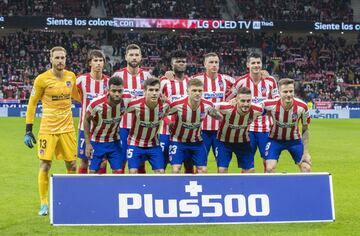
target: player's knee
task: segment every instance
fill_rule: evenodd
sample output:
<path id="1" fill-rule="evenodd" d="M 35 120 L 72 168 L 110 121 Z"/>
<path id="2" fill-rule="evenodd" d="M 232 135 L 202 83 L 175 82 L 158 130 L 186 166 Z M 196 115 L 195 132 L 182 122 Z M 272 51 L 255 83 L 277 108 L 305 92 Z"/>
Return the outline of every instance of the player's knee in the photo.
<path id="1" fill-rule="evenodd" d="M 130 170 L 129 168 L 129 173 L 132 174 L 137 174 L 138 173 L 138 169 L 132 168 Z"/>
<path id="2" fill-rule="evenodd" d="M 179 165 L 173 165 L 172 168 L 172 173 L 180 173 L 181 169 L 181 166 Z"/>
<path id="3" fill-rule="evenodd" d="M 311 172 L 311 165 L 308 163 L 303 161 L 302 163 L 301 161 L 300 168 L 301 172 Z"/>
<path id="4" fill-rule="evenodd" d="M 253 168 L 249 168 L 251 169 L 242 169 L 242 173 L 254 173 L 255 171 L 255 169 Z"/>
<path id="5" fill-rule="evenodd" d="M 266 161 L 266 171 L 267 173 L 271 173 L 275 172 L 276 164 L 276 162 L 270 161 Z"/>
<path id="6" fill-rule="evenodd" d="M 80 159 L 80 168 L 88 168 L 89 161 L 87 160 L 89 159 Z"/>
<path id="7" fill-rule="evenodd" d="M 52 162 L 50 161 L 44 160 L 40 160 L 40 163 L 39 168 L 44 171 L 49 171 L 51 167 Z"/>
<path id="8" fill-rule="evenodd" d="M 205 166 L 201 166 L 197 168 L 197 173 L 202 174 L 207 173 L 207 167 Z"/>
<path id="9" fill-rule="evenodd" d="M 164 174 L 164 172 L 165 174 L 164 169 L 156 169 L 158 170 L 154 170 L 155 174 Z"/>
<path id="10" fill-rule="evenodd" d="M 218 169 L 218 173 L 228 173 L 228 168 L 223 167 L 219 167 Z"/>

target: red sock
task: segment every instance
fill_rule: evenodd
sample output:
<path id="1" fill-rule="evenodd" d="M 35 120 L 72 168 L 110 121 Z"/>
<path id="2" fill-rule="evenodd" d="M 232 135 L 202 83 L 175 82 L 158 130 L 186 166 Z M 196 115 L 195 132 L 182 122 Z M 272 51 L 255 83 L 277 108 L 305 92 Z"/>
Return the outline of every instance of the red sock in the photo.
<path id="1" fill-rule="evenodd" d="M 263 160 L 264 173 L 266 173 L 266 160 Z"/>
<path id="2" fill-rule="evenodd" d="M 87 168 L 83 168 L 79 167 L 78 170 L 78 174 L 87 174 L 88 173 L 88 169 Z"/>
<path id="3" fill-rule="evenodd" d="M 100 167 L 98 171 L 96 172 L 99 174 L 106 174 L 107 170 L 106 171 L 106 167 Z"/>
<path id="4" fill-rule="evenodd" d="M 141 163 L 138 169 L 138 173 L 141 174 L 146 174 L 145 163 L 143 163 L 145 162 Z"/>
<path id="5" fill-rule="evenodd" d="M 123 170 L 113 170 L 112 173 L 115 174 L 124 174 Z"/>

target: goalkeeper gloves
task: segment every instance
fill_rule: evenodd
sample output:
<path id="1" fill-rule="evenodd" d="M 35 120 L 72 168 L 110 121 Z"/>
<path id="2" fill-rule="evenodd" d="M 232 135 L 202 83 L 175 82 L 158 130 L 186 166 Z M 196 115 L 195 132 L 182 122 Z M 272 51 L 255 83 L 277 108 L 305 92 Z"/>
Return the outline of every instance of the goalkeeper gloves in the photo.
<path id="1" fill-rule="evenodd" d="M 25 145 L 29 147 L 29 148 L 33 148 L 34 145 L 32 144 L 36 144 L 36 140 L 32 132 L 32 124 L 26 124 L 26 133 L 24 137 L 24 141 Z"/>

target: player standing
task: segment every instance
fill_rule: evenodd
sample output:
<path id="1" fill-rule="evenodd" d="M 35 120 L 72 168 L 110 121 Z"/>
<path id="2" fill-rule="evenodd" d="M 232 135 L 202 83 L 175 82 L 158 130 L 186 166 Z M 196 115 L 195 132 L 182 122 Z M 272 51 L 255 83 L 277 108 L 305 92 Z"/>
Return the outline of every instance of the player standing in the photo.
<path id="1" fill-rule="evenodd" d="M 36 141 L 32 131 L 36 107 L 39 100 L 42 100 L 42 115 L 38 137 L 39 142 L 37 146 L 40 163 L 38 178 L 38 183 L 41 205 L 39 215 L 43 216 L 48 214 L 48 200 L 49 178 L 49 171 L 51 167 L 53 155 L 58 159 L 65 161 L 67 173 L 76 173 L 76 141 L 71 106 L 72 108 L 72 98 L 80 100 L 76 87 L 76 77 L 74 73 L 65 69 L 66 57 L 66 50 L 62 47 L 57 46 L 50 49 L 50 60 L 52 68 L 41 74 L 36 77 L 28 105 L 26 116 L 26 133 L 24 138 L 24 142 L 28 147 L 32 148 Z"/>
<path id="2" fill-rule="evenodd" d="M 203 98 L 214 103 L 225 102 L 228 96 L 231 92 L 233 84 L 235 81 L 235 79 L 227 75 L 222 74 L 218 73 L 219 69 L 219 56 L 215 53 L 209 53 L 204 55 L 204 65 L 207 72 L 197 75 L 193 76 L 193 78 L 199 79 L 203 82 L 204 86 L 203 94 Z M 210 150 L 211 146 L 214 154 L 215 153 L 216 143 L 216 139 L 217 131 L 219 128 L 219 121 L 208 115 L 202 123 L 202 137 L 206 146 L 207 154 Z"/>
<path id="3" fill-rule="evenodd" d="M 262 107 L 251 103 L 251 90 L 245 87 L 243 87 L 237 91 L 236 104 L 232 105 L 228 103 L 224 103 L 216 105 L 217 109 L 223 116 L 223 118 L 220 122 L 220 127 L 217 136 L 217 143 L 215 153 L 218 169 L 218 173 L 227 173 L 232 154 L 235 153 L 237 158 L 238 167 L 242 169 L 242 173 L 254 173 L 254 154 L 251 148 L 249 134 L 248 135 L 249 126 L 253 120 L 262 115 L 263 111 Z"/>
<path id="4" fill-rule="evenodd" d="M 86 143 L 86 156 L 92 159 L 90 166 L 90 173 L 96 173 L 100 167 L 103 157 L 106 156 L 106 158 L 109 162 L 114 174 L 120 174 L 124 173 L 122 169 L 125 157 L 124 157 L 120 143 L 120 139 L 118 131 L 121 118 L 125 112 L 128 103 L 132 96 L 128 94 L 123 94 L 123 82 L 121 78 L 113 77 L 109 79 L 109 83 L 108 93 L 97 98 L 90 102 L 89 107 L 88 105 L 84 121 L 84 132 Z"/>
<path id="5" fill-rule="evenodd" d="M 86 145 L 84 133 L 84 119 L 86 114 L 86 110 L 88 106 L 93 99 L 106 93 L 108 84 L 109 76 L 103 74 L 103 69 L 105 61 L 106 61 L 105 56 L 102 51 L 98 50 L 91 50 L 88 55 L 87 62 L 91 69 L 90 73 L 88 73 L 78 76 L 76 82 L 77 86 L 81 99 L 82 104 L 80 117 L 79 121 L 78 144 L 78 158 L 80 159 L 80 163 L 78 169 L 78 174 L 84 174 L 88 173 L 88 168 L 89 164 L 88 159 L 85 152 L 86 148 Z M 106 173 L 106 162 L 104 162 L 105 165 L 99 169 L 99 173 Z"/>
<path id="6" fill-rule="evenodd" d="M 140 65 L 142 57 L 141 50 L 139 46 L 135 44 L 131 44 L 127 46 L 125 54 L 125 59 L 127 63 L 127 67 L 121 69 L 115 72 L 113 75 L 122 78 L 124 83 L 124 93 L 129 93 L 135 97 L 140 97 L 144 95 L 144 83 L 146 79 L 152 77 L 150 73 L 140 68 Z M 126 155 L 128 135 L 129 135 L 129 131 L 132 126 L 132 114 L 129 113 L 124 115 L 121 121 L 120 126 L 120 136 L 124 155 Z M 145 173 L 145 167 L 142 165 L 139 170 L 139 173 Z"/>
<path id="7" fill-rule="evenodd" d="M 168 79 L 165 75 L 160 79 L 161 83 L 161 93 L 168 98 L 171 103 L 178 99 L 182 98 L 186 96 L 186 89 L 189 78 L 185 73 L 187 64 L 187 55 L 185 51 L 181 50 L 177 50 L 172 53 L 171 58 L 171 67 L 172 65 L 173 79 Z M 159 133 L 160 133 L 159 137 L 160 145 L 163 151 L 165 160 L 165 169 L 168 162 L 169 164 L 169 142 L 170 144 L 169 122 L 173 121 L 174 116 L 167 116 L 162 123 Z M 193 167 L 191 159 L 187 158 L 184 163 L 185 173 L 193 173 Z"/>
<path id="8" fill-rule="evenodd" d="M 310 117 L 308 108 L 306 103 L 299 99 L 294 97 L 294 80 L 286 78 L 279 81 L 280 94 L 280 98 L 269 100 L 263 102 L 264 109 L 270 114 L 274 122 L 270 132 L 269 140 L 266 146 L 265 156 L 266 162 L 266 172 L 270 173 L 275 171 L 280 154 L 284 150 L 288 150 L 290 153 L 294 161 L 299 167 L 301 172 L 311 172 L 311 157 L 309 153 L 309 131 L 308 126 L 310 122 Z M 302 135 L 300 134 L 298 125 L 301 120 L 302 126 Z"/>
<path id="9" fill-rule="evenodd" d="M 251 91 L 253 104 L 258 104 L 263 101 L 267 99 L 271 99 L 279 97 L 277 85 L 276 81 L 273 77 L 266 75 L 264 76 L 262 69 L 262 64 L 261 55 L 257 53 L 250 53 L 247 58 L 247 67 L 250 72 L 236 80 L 234 85 L 233 94 L 236 94 L 237 90 L 243 87 L 248 87 Z M 250 126 L 250 139 L 251 145 L 254 155 L 255 155 L 257 148 L 259 148 L 260 154 L 263 159 L 264 165 L 264 172 L 265 170 L 265 147 L 268 140 L 269 133 L 272 120 L 269 116 L 264 115 L 258 117 Z"/>
<path id="10" fill-rule="evenodd" d="M 194 164 L 197 168 L 197 173 L 207 173 L 207 151 L 201 133 L 202 122 L 205 120 L 207 115 L 210 115 L 216 119 L 221 119 L 221 115 L 217 113 L 212 102 L 211 102 L 201 97 L 204 90 L 203 82 L 199 79 L 190 79 L 187 85 L 188 96 L 171 103 L 169 114 L 175 114 L 175 122 L 172 126 L 170 133 L 169 160 L 172 166 L 172 173 L 180 173 L 182 164 L 189 155 L 192 159 Z"/>
<path id="11" fill-rule="evenodd" d="M 158 131 L 161 121 L 165 116 L 169 108 L 169 102 L 162 102 L 160 99 L 160 82 L 158 79 L 150 78 L 144 82 L 144 97 L 141 97 L 132 101 L 128 105 L 127 112 L 133 114 L 132 125 L 129 132 L 128 141 L 127 157 L 128 161 L 129 172 L 133 174 L 137 174 L 141 163 L 148 159 L 155 173 L 164 173 L 164 158 L 161 147 L 160 148 L 158 137 Z"/>

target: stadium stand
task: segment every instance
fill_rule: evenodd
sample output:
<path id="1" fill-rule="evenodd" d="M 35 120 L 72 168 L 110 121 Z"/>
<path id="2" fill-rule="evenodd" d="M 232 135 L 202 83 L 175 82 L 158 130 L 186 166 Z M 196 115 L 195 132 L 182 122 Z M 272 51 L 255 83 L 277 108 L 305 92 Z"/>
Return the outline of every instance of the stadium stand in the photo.
<path id="1" fill-rule="evenodd" d="M 309 21 L 313 20 L 328 21 L 353 21 L 353 11 L 350 0 L 312 0 L 287 0 L 283 1 L 273 0 L 258 1 L 248 0 L 236 0 L 236 5 L 239 11 L 234 15 L 233 19 L 247 19 L 270 20 L 298 20 Z"/>
<path id="2" fill-rule="evenodd" d="M 263 54 L 264 68 L 278 78 L 291 77 L 298 81 L 297 88 L 304 100 L 360 101 L 359 87 L 351 85 L 360 84 L 360 71 L 357 66 L 360 62 L 359 44 L 350 44 L 343 38 L 337 38 L 327 35 L 315 35 L 297 38 L 272 34 L 235 34 L 189 33 L 184 32 L 175 34 L 121 33 L 112 33 L 114 62 L 106 67 L 106 73 L 109 74 L 125 65 L 124 54 L 126 45 L 133 42 L 141 45 L 143 49 L 143 67 L 152 71 L 154 75 L 159 76 L 169 69 L 169 53 L 173 50 L 181 48 L 189 52 L 187 74 L 192 75 L 202 71 L 202 55 L 213 50 L 221 55 L 221 72 L 234 76 L 239 76 L 246 73 L 246 56 L 248 48 L 261 48 Z M 0 37 L 0 64 L 1 88 L 4 98 L 27 98 L 35 76 L 49 67 L 49 63 L 46 58 L 49 48 L 56 44 L 63 45 L 69 51 L 67 66 L 76 73 L 82 73 L 87 69 L 84 65 L 84 60 L 87 50 L 94 48 L 100 48 L 106 38 L 106 31 L 99 31 L 96 35 L 88 34 L 77 34 L 71 31 L 67 32 L 60 32 L 21 31 Z"/>
<path id="3" fill-rule="evenodd" d="M 47 0 L 6 0 L 0 2 L 0 15 L 5 16 L 54 16 L 58 17 L 77 16 L 88 16 L 92 0 L 57 0 L 53 1 Z"/>
<path id="4" fill-rule="evenodd" d="M 222 19 L 220 12 L 222 1 L 218 0 L 212 0 L 198 1 L 190 0 L 180 1 L 168 0 L 162 1 L 158 0 L 152 1 L 146 1 L 142 0 L 140 1 L 128 0 L 119 2 L 115 0 L 107 0 L 104 1 L 107 14 L 108 17 L 131 17 L 154 18 L 171 18 L 180 19 L 178 18 L 193 19 L 203 18 L 210 19 Z"/>

